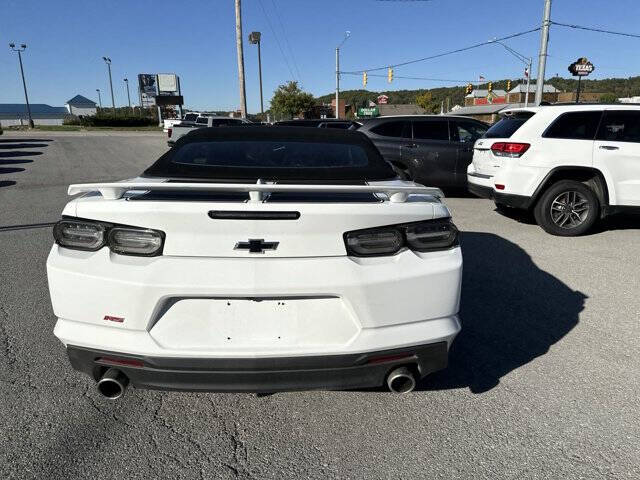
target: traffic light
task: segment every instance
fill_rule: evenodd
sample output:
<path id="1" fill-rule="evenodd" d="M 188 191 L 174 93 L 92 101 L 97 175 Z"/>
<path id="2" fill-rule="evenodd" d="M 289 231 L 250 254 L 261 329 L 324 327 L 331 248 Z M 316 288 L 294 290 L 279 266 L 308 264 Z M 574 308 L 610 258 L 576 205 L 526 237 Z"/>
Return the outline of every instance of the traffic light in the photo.
<path id="1" fill-rule="evenodd" d="M 489 82 L 488 85 L 488 92 L 492 92 L 493 87 L 492 86 L 492 82 Z"/>
<path id="2" fill-rule="evenodd" d="M 388 83 L 391 83 L 393 79 L 393 70 L 390 66 L 388 69 Z"/>
<path id="3" fill-rule="evenodd" d="M 507 80 L 507 84 L 506 89 L 508 93 L 511 89 L 511 80 Z"/>
<path id="4" fill-rule="evenodd" d="M 363 72 L 363 87 L 366 87 L 368 78 L 367 73 L 368 72 Z"/>

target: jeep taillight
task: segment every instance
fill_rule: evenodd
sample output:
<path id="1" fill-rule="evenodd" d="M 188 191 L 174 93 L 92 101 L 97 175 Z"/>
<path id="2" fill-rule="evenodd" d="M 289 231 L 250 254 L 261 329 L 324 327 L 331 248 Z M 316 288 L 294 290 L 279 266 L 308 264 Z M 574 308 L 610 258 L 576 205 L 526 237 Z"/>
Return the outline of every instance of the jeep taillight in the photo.
<path id="1" fill-rule="evenodd" d="M 171 138 L 172 134 L 172 129 L 170 126 L 168 129 L 168 138 Z"/>
<path id="2" fill-rule="evenodd" d="M 522 156 L 529 148 L 530 144 L 526 143 L 508 142 L 497 142 L 492 144 L 491 149 L 494 155 L 504 157 L 518 158 Z"/>

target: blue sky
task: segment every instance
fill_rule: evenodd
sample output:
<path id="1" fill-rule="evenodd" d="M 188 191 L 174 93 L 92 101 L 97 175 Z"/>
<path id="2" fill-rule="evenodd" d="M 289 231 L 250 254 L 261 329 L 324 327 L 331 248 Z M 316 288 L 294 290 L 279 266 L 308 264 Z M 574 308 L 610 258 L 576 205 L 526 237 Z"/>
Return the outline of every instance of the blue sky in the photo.
<path id="1" fill-rule="evenodd" d="M 126 92 L 122 80 L 126 75 L 134 88 L 137 73 L 176 72 L 180 77 L 187 107 L 227 110 L 238 107 L 238 89 L 233 0 L 102 0 L 0 0 L 0 93 L 0 103 L 24 102 L 17 59 L 7 46 L 10 41 L 29 44 L 24 59 L 31 102 L 59 106 L 78 93 L 97 101 L 96 87 L 102 90 L 103 103 L 110 103 L 106 66 L 101 59 L 103 55 L 112 57 L 116 105 L 126 105 Z M 352 0 L 243 0 L 243 37 L 253 30 L 261 31 L 265 109 L 276 86 L 294 78 L 315 96 L 332 92 L 334 88 L 334 49 L 348 29 L 352 35 L 342 48 L 341 70 L 356 70 L 414 59 L 539 26 L 541 21 L 543 0 L 488 2 L 461 0 L 401 1 Z M 567 65 L 577 57 L 587 56 L 597 68 L 591 78 L 624 77 L 640 74 L 640 39 L 618 37 L 552 26 L 547 74 L 568 76 Z M 523 66 L 503 49 L 496 45 L 395 69 L 395 75 L 453 79 L 475 79 L 481 74 L 488 79 L 519 78 Z M 640 0 L 553 0 L 552 20 L 640 34 Z M 259 97 L 256 47 L 245 42 L 245 63 L 249 112 L 259 111 Z M 384 78 L 369 77 L 369 90 L 429 88 L 453 83 L 396 79 L 390 86 Z M 534 76 L 539 43 L 539 32 L 508 41 L 512 48 L 534 59 Z M 342 89 L 361 88 L 361 76 L 342 76 Z"/>

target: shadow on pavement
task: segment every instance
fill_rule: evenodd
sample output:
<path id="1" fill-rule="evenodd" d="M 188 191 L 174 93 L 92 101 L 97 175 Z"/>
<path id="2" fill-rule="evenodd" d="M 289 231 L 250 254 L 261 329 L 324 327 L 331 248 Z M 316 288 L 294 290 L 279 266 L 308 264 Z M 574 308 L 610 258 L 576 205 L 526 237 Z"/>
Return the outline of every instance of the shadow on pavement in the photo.
<path id="1" fill-rule="evenodd" d="M 3 167 L 0 167 L 0 175 L 4 174 L 15 173 L 25 171 L 25 168 L 17 167 L 11 167 L 7 168 Z"/>
<path id="2" fill-rule="evenodd" d="M 0 151 L 0 158 L 5 158 L 24 157 L 29 156 L 42 155 L 42 152 L 36 151 Z"/>
<path id="3" fill-rule="evenodd" d="M 31 163 L 34 161 L 31 159 L 16 159 L 12 160 L 0 160 L 0 165 L 5 165 L 20 164 Z"/>
<path id="4" fill-rule="evenodd" d="M 0 144 L 0 150 L 16 149 L 25 148 L 42 148 L 47 146 L 47 144 L 41 143 L 30 143 L 24 142 L 22 143 L 16 143 Z"/>
<path id="5" fill-rule="evenodd" d="M 640 214 L 617 214 L 615 215 L 609 216 L 597 223 L 592 233 L 600 233 L 613 230 L 617 230 L 640 229 Z"/>
<path id="6" fill-rule="evenodd" d="M 0 144 L 9 143 L 28 143 L 47 142 L 51 142 L 54 140 L 52 139 L 30 138 L 26 137 L 28 138 L 14 138 L 12 139 L 8 138 L 4 139 L 0 139 Z"/>
<path id="7" fill-rule="evenodd" d="M 33 159 L 23 157 L 30 157 L 42 155 L 43 151 L 31 150 L 38 148 L 46 148 L 51 139 L 35 139 L 31 138 L 17 139 L 0 139 L 0 165 L 23 164 L 34 163 Z M 24 172 L 27 169 L 20 167 L 0 167 L 0 175 Z M 15 186 L 17 182 L 13 180 L 0 181 L 0 187 Z"/>
<path id="8" fill-rule="evenodd" d="M 473 393 L 483 393 L 498 385 L 502 377 L 548 352 L 550 347 L 559 341 L 577 325 L 586 297 L 583 293 L 574 290 L 552 275 L 538 268 L 527 253 L 517 245 L 495 234 L 475 232 L 463 232 L 462 237 L 464 268 L 461 307 L 462 330 L 454 342 L 450 352 L 449 367 L 445 370 L 426 377 L 419 385 L 419 390 L 436 390 L 468 387 Z"/>

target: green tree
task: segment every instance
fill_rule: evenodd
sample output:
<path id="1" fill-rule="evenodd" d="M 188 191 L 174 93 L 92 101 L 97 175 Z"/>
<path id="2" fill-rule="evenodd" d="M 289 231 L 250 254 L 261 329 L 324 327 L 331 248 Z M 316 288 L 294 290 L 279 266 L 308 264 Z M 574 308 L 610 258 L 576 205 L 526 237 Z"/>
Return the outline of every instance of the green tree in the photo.
<path id="1" fill-rule="evenodd" d="M 613 93 L 605 93 L 599 98 L 600 103 L 617 103 L 617 99 L 618 97 Z"/>
<path id="2" fill-rule="evenodd" d="M 426 91 L 420 94 L 416 98 L 416 104 L 423 108 L 429 113 L 438 113 L 440 108 L 439 103 L 434 100 L 433 95 L 430 91 Z"/>
<path id="3" fill-rule="evenodd" d="M 279 118 L 291 118 L 299 114 L 308 110 L 315 105 L 314 97 L 309 93 L 302 91 L 299 87 L 297 81 L 289 81 L 287 84 L 279 85 L 275 91 L 271 101 L 271 112 Z"/>

